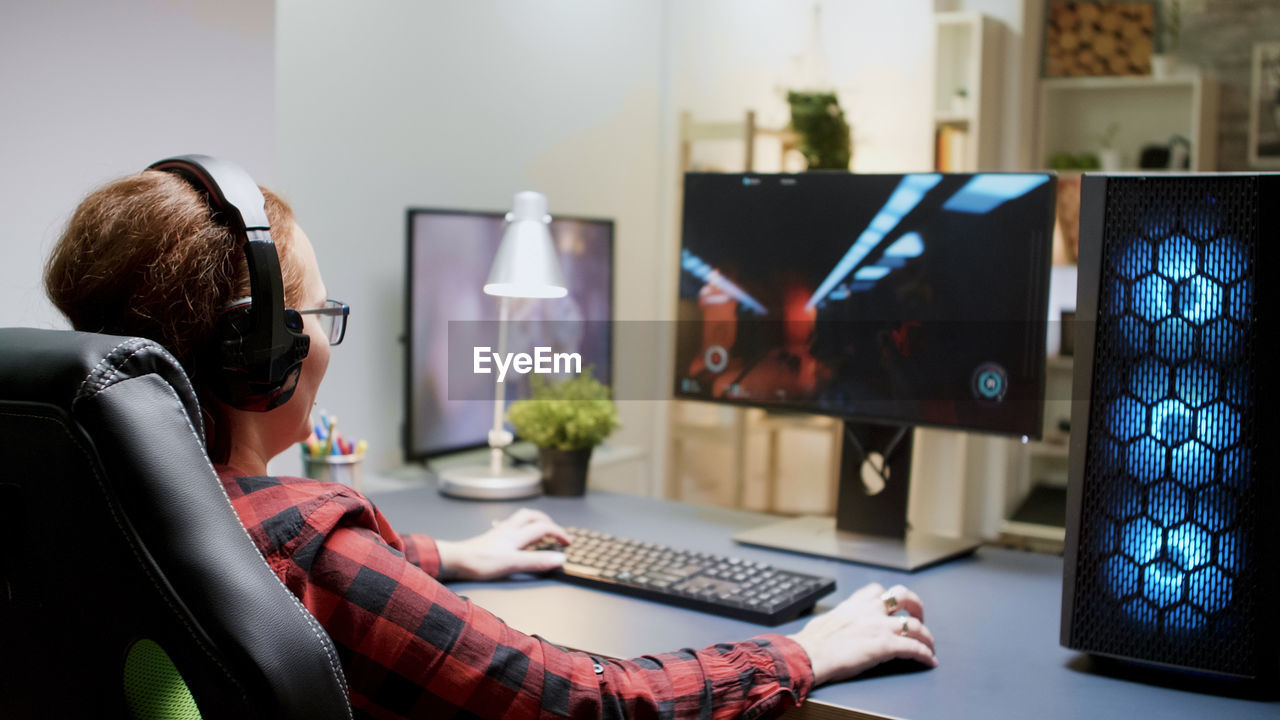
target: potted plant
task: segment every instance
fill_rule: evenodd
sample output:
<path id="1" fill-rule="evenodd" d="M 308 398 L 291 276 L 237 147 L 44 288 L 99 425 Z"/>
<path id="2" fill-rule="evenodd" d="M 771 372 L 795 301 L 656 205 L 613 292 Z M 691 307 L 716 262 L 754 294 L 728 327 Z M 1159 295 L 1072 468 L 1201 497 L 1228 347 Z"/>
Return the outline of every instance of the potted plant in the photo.
<path id="1" fill-rule="evenodd" d="M 1101 169 L 1101 162 L 1096 154 L 1089 152 L 1078 153 L 1058 152 L 1050 157 L 1048 163 L 1050 169 L 1068 172 L 1079 172 L 1097 170 Z"/>
<path id="2" fill-rule="evenodd" d="M 1158 37 L 1160 41 L 1159 52 L 1151 54 L 1151 66 L 1152 76 L 1158 79 L 1173 76 L 1177 66 L 1177 55 L 1180 43 L 1181 23 L 1181 13 L 1180 0 L 1169 0 L 1165 4 Z"/>
<path id="3" fill-rule="evenodd" d="M 791 91 L 786 95 L 791 112 L 791 127 L 798 137 L 800 150 L 806 161 L 809 170 L 826 169 L 848 170 L 852 154 L 852 141 L 849 126 L 834 92 L 801 92 Z"/>
<path id="4" fill-rule="evenodd" d="M 588 466 L 593 449 L 619 427 L 617 412 L 607 387 L 596 380 L 588 370 L 579 375 L 556 383 L 550 383 L 541 376 L 531 376 L 531 398 L 512 403 L 508 412 L 508 419 L 519 436 L 538 446 L 545 493 L 550 495 L 575 496 L 585 494 Z"/>

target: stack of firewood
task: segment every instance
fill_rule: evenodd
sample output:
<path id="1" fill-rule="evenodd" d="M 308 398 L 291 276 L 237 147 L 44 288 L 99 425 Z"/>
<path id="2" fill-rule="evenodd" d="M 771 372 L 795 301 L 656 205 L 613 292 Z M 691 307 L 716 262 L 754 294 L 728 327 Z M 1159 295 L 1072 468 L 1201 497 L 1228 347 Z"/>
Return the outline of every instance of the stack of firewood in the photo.
<path id="1" fill-rule="evenodd" d="M 1048 6 L 1048 25 L 1045 39 L 1046 49 L 1046 73 L 1047 77 L 1118 75 L 1142 75 L 1149 74 L 1155 24 L 1155 4 L 1148 2 L 1070 2 L 1054 0 Z"/>

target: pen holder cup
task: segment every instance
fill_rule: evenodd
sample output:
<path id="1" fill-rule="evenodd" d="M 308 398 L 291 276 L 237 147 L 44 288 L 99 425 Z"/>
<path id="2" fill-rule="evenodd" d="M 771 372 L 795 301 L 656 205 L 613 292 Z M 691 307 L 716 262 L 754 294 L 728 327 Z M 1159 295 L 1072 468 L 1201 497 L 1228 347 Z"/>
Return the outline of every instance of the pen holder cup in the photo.
<path id="1" fill-rule="evenodd" d="M 337 482 L 348 486 L 360 491 L 362 486 L 362 466 L 363 454 L 314 456 L 304 451 L 303 456 L 304 472 L 306 476 L 315 480 Z"/>

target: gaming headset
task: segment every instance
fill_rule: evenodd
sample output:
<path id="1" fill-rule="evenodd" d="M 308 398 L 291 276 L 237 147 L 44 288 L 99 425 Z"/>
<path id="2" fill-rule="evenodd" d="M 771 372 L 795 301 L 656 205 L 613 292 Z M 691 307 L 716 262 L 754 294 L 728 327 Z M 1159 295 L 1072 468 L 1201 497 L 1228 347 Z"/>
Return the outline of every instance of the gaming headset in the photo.
<path id="1" fill-rule="evenodd" d="M 230 230 L 237 241 L 242 240 L 250 279 L 250 300 L 227 308 L 218 318 L 213 356 L 201 367 L 205 381 L 221 401 L 238 409 L 263 412 L 287 403 L 294 391 L 311 338 L 303 331 L 302 317 L 293 309 L 284 307 L 283 282 L 277 250 L 272 240 L 262 192 L 247 172 L 234 163 L 203 155 L 184 155 L 158 161 L 147 168 L 172 173 L 189 182 L 206 200 L 212 211 L 212 219 Z"/>

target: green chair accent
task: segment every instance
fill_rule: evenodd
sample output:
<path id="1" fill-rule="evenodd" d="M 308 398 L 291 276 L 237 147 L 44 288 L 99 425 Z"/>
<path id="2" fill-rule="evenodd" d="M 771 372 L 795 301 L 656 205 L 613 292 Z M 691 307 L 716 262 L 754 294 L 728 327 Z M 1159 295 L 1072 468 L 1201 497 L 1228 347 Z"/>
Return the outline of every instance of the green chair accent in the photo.
<path id="1" fill-rule="evenodd" d="M 201 715 L 193 697 L 182 677 L 166 652 L 154 640 L 140 639 L 130 649 L 125 660 L 123 677 L 126 702 L 135 720 L 200 720 Z"/>

